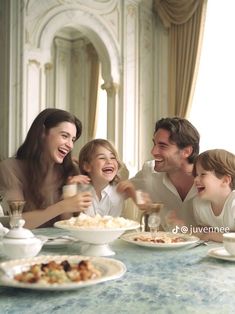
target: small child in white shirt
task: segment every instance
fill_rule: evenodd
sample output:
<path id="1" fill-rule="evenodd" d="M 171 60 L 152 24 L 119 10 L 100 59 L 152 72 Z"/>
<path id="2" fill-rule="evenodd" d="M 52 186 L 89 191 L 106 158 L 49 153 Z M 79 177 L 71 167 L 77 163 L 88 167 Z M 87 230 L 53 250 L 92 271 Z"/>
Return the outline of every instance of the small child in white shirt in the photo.
<path id="1" fill-rule="evenodd" d="M 92 205 L 84 213 L 90 216 L 94 216 L 99 213 L 101 216 L 108 215 L 116 217 L 121 215 L 124 204 L 125 196 L 116 191 L 116 185 L 120 180 L 118 173 L 122 169 L 122 164 L 115 149 L 111 143 L 104 139 L 93 139 L 83 146 L 79 154 L 78 163 L 82 177 L 88 176 L 91 184 L 94 189 L 92 201 Z M 76 182 L 76 177 L 78 178 L 77 182 L 82 183 L 79 179 L 80 175 L 72 178 L 71 182 Z"/>
<path id="2" fill-rule="evenodd" d="M 224 231 L 235 231 L 235 155 L 223 149 L 214 149 L 212 150 L 208 150 L 202 153 L 197 156 L 194 164 L 193 173 L 195 180 L 194 180 L 198 193 L 193 202 L 193 208 L 196 221 L 199 226 L 206 227 L 203 233 L 199 235 L 201 239 L 220 242 L 224 241 L 222 235 Z M 215 231 L 207 232 L 208 228 L 207 227 L 214 227 Z"/>

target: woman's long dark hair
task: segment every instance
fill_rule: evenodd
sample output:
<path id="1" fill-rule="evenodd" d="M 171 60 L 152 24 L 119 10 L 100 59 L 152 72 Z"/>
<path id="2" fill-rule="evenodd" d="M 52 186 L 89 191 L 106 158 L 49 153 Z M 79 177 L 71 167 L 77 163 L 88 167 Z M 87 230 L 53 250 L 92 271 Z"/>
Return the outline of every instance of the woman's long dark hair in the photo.
<path id="1" fill-rule="evenodd" d="M 18 149 L 16 154 L 16 158 L 25 162 L 26 171 L 26 175 L 29 183 L 28 186 L 32 201 L 38 206 L 43 205 L 43 197 L 40 192 L 40 187 L 42 187 L 45 176 L 45 169 L 42 158 L 44 146 L 43 134 L 48 132 L 50 128 L 56 127 L 59 123 L 66 122 L 70 122 L 76 126 L 76 140 L 80 137 L 82 130 L 82 126 L 81 121 L 72 114 L 64 110 L 53 108 L 47 108 L 38 115 L 33 122 L 27 134 L 25 141 Z M 71 151 L 64 159 L 63 163 L 57 165 L 58 173 L 61 178 L 62 185 L 64 184 L 68 176 L 77 174 L 77 171 L 72 160 Z"/>

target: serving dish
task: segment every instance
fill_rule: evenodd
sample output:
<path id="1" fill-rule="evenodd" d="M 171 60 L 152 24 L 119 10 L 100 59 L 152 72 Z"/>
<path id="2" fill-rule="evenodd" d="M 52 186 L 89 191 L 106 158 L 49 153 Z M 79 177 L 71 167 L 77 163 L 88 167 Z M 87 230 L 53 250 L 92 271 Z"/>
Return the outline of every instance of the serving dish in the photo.
<path id="1" fill-rule="evenodd" d="M 99 222 L 96 224 L 92 224 L 92 217 L 87 218 L 89 223 L 85 222 L 85 216 L 84 219 L 84 226 L 80 225 L 73 224 L 73 220 L 64 221 L 59 221 L 54 224 L 55 227 L 67 230 L 76 238 L 84 243 L 81 249 L 82 254 L 92 256 L 110 256 L 116 253 L 110 248 L 109 244 L 115 240 L 122 235 L 125 231 L 139 228 L 140 224 L 135 221 L 130 220 L 122 218 L 121 221 L 120 225 L 123 225 L 123 227 L 114 227 L 114 225 L 118 225 L 114 222 L 119 221 L 115 218 L 120 218 L 122 217 L 112 217 L 108 216 L 107 220 L 107 224 L 102 222 L 107 218 L 103 217 L 99 219 L 94 218 L 94 221 Z"/>
<path id="2" fill-rule="evenodd" d="M 120 238 L 123 240 L 129 243 L 134 244 L 140 246 L 157 249 L 173 249 L 184 248 L 188 248 L 192 247 L 197 244 L 200 240 L 198 237 L 186 234 L 176 234 L 178 235 L 168 232 L 158 232 L 158 235 L 159 239 L 174 239 L 178 237 L 182 238 L 182 241 L 173 243 L 162 243 L 146 241 L 141 240 L 141 238 L 150 239 L 152 238 L 150 232 L 133 232 L 125 234 Z"/>
<path id="3" fill-rule="evenodd" d="M 122 277 L 126 271 L 126 266 L 120 261 L 114 259 L 102 257 L 90 257 L 75 255 L 65 255 L 59 256 L 53 255 L 55 256 L 40 256 L 32 258 L 15 260 L 4 262 L 0 264 L 0 285 L 10 287 L 29 289 L 38 290 L 69 290 L 82 288 L 93 285 L 110 280 L 113 280 Z M 91 261 L 94 266 L 101 272 L 101 276 L 95 279 L 91 279 L 84 281 L 56 284 L 28 283 L 21 283 L 14 279 L 15 275 L 27 270 L 28 270 L 31 265 L 43 263 L 47 263 L 50 261 L 62 262 L 62 261 L 66 260 L 71 263 L 77 263 L 83 260 L 87 260 Z"/>

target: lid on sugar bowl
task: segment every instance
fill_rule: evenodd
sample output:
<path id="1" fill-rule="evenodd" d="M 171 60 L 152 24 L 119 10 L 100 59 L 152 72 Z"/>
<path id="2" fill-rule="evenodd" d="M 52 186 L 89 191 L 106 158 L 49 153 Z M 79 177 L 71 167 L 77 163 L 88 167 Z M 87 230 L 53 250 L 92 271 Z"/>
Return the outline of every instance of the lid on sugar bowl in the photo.
<path id="1" fill-rule="evenodd" d="M 18 222 L 18 226 L 11 229 L 10 230 L 10 231 L 5 234 L 2 240 L 3 248 L 4 248 L 4 252 L 8 257 L 13 258 L 24 258 L 33 257 L 37 255 L 40 251 L 45 241 L 37 237 L 29 230 L 23 227 L 24 223 L 26 222 L 22 219 L 21 218 Z"/>
<path id="2" fill-rule="evenodd" d="M 35 238 L 34 234 L 29 230 L 25 228 L 23 228 L 24 224 L 25 224 L 25 220 L 21 219 L 18 222 L 18 227 L 15 227 L 11 229 L 5 234 L 4 238 L 19 239 Z"/>

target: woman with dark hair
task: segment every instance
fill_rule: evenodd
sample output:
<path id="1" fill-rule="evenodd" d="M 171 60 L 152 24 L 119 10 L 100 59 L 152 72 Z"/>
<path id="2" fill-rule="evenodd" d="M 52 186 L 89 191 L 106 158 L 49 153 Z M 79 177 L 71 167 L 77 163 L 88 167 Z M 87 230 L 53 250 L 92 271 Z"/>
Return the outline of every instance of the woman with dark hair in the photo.
<path id="1" fill-rule="evenodd" d="M 82 124 L 75 116 L 64 110 L 52 108 L 46 108 L 36 117 L 31 126 L 24 142 L 18 149 L 15 157 L 4 160 L 0 164 L 0 190 L 2 190 L 7 200 L 24 200 L 26 203 L 24 208 L 23 217 L 26 221 L 25 226 L 29 228 L 52 226 L 55 221 L 71 216 L 73 212 L 79 212 L 89 207 L 91 203 L 91 194 L 88 192 L 81 193 L 67 199 L 62 200 L 62 187 L 66 184 L 67 178 L 79 174 L 72 160 L 71 153 L 75 141 L 80 137 L 82 130 Z"/>

